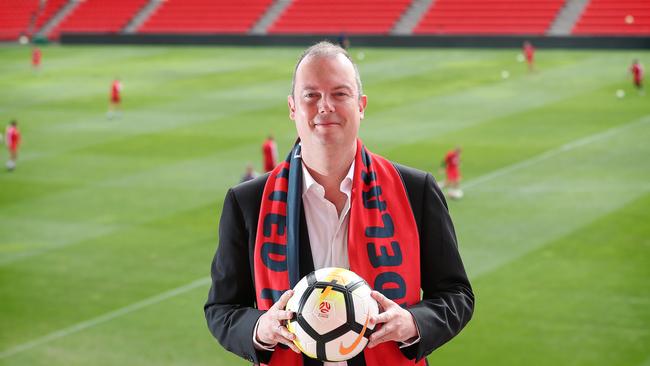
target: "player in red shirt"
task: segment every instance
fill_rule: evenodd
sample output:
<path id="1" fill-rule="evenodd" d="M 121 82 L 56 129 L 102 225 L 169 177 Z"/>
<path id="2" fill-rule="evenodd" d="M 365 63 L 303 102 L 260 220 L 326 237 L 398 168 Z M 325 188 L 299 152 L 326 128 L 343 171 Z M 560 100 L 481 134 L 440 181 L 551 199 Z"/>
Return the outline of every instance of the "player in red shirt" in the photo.
<path id="1" fill-rule="evenodd" d="M 534 70 L 534 59 L 535 49 L 532 44 L 528 41 L 525 41 L 523 45 L 523 51 L 528 67 L 529 72 L 533 72 Z"/>
<path id="2" fill-rule="evenodd" d="M 630 67 L 630 71 L 632 74 L 635 87 L 639 90 L 639 93 L 644 94 L 643 85 L 644 70 L 642 65 L 641 64 L 638 59 L 634 59 L 633 62 L 632 66 Z"/>
<path id="3" fill-rule="evenodd" d="M 447 193 L 450 198 L 457 199 L 462 198 L 463 194 L 462 190 L 460 188 L 460 182 L 461 178 L 459 166 L 460 166 L 460 155 L 462 151 L 460 147 L 456 147 L 454 150 L 448 151 L 440 167 L 445 167 L 446 178 L 441 188 L 447 187 Z"/>
<path id="4" fill-rule="evenodd" d="M 262 146 L 264 171 L 267 172 L 271 171 L 277 164 L 277 148 L 276 144 L 272 135 L 269 135 L 265 141 Z"/>
<path id="5" fill-rule="evenodd" d="M 17 127 L 17 121 L 14 119 L 6 129 L 5 136 L 6 143 L 9 153 L 9 159 L 6 164 L 7 170 L 12 171 L 16 168 L 16 164 L 18 152 L 19 147 L 21 138 L 20 133 Z"/>
<path id="6" fill-rule="evenodd" d="M 120 113 L 120 109 L 121 95 L 122 85 L 118 77 L 113 82 L 111 86 L 111 90 L 109 110 L 107 116 L 110 120 L 114 114 L 119 117 Z"/>
<path id="7" fill-rule="evenodd" d="M 32 64 L 32 68 L 36 71 L 39 70 L 41 62 L 42 56 L 41 50 L 37 47 L 32 48 L 32 56 L 31 60 Z"/>

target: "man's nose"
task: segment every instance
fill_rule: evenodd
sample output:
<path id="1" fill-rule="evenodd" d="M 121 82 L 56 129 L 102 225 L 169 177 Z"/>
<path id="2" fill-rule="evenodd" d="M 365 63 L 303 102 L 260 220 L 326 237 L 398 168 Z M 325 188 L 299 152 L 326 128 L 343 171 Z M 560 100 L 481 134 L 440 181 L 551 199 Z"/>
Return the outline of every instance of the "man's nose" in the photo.
<path id="1" fill-rule="evenodd" d="M 319 100 L 318 106 L 319 110 L 319 113 L 329 113 L 334 112 L 335 109 L 333 104 L 329 96 L 325 95 Z"/>

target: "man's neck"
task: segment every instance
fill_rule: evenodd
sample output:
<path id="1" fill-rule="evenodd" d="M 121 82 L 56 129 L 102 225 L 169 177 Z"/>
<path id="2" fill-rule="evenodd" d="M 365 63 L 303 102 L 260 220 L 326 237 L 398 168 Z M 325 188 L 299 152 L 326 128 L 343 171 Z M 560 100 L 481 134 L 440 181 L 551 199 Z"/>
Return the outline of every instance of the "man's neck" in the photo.
<path id="1" fill-rule="evenodd" d="M 303 162 L 316 182 L 326 188 L 334 185 L 337 190 L 341 182 L 347 174 L 354 158 L 356 153 L 356 144 L 348 148 L 328 148 L 320 146 L 303 146 L 301 154 Z"/>
<path id="2" fill-rule="evenodd" d="M 337 211 L 340 213 L 344 205 L 347 198 L 340 190 L 341 183 L 346 176 L 355 157 L 356 149 L 356 144 L 346 149 L 342 148 L 338 149 L 315 147 L 317 148 L 308 147 L 306 150 L 304 144 L 301 154 L 303 163 L 315 181 L 323 187 L 325 191 L 325 198 L 331 202 L 337 207 Z"/>

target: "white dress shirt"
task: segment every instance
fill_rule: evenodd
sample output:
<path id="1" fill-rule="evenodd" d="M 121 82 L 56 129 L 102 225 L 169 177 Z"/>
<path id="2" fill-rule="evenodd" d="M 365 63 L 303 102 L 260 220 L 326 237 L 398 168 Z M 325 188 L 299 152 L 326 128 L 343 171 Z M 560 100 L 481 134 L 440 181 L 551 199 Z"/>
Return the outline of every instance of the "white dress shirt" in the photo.
<path id="1" fill-rule="evenodd" d="M 302 165 L 303 173 L 303 192 L 302 197 L 306 221 L 308 225 L 308 231 L 313 261 L 315 270 L 328 267 L 337 267 L 349 269 L 348 249 L 348 235 L 349 215 L 351 200 L 352 180 L 355 162 L 353 161 L 347 174 L 340 184 L 340 191 L 346 195 L 346 202 L 339 216 L 336 206 L 325 198 L 325 188 L 315 181 L 304 164 Z M 324 362 L 324 366 L 347 366 L 347 361 L 340 362 Z"/>
<path id="2" fill-rule="evenodd" d="M 351 202 L 352 179 L 355 163 L 353 161 L 347 174 L 340 184 L 340 191 L 346 195 L 346 201 L 340 215 L 338 214 L 336 206 L 325 198 L 325 192 L 324 187 L 317 183 L 303 163 L 303 189 L 302 198 L 309 235 L 311 251 L 315 270 L 328 267 L 337 267 L 349 269 L 349 263 L 347 246 L 348 242 L 348 236 L 349 214 Z"/>

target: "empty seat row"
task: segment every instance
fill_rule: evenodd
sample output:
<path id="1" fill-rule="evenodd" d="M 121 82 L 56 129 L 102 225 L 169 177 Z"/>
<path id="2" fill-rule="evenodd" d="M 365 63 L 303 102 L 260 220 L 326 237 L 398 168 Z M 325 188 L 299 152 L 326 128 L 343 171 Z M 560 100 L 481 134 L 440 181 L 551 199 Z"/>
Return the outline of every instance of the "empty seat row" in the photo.
<path id="1" fill-rule="evenodd" d="M 413 33 L 420 34 L 532 34 L 540 35 L 545 33 L 552 23 L 564 3 L 564 0 L 436 0 L 426 12 L 416 27 Z"/>

